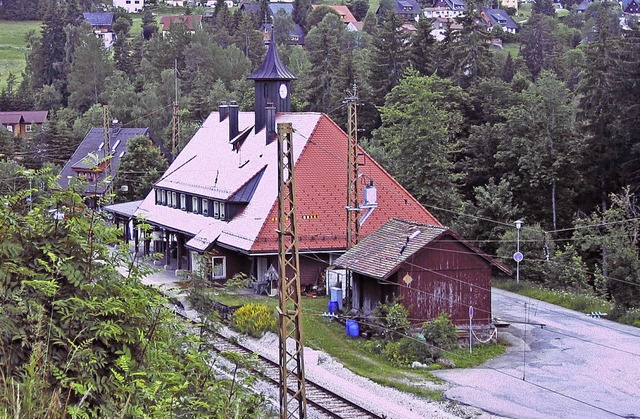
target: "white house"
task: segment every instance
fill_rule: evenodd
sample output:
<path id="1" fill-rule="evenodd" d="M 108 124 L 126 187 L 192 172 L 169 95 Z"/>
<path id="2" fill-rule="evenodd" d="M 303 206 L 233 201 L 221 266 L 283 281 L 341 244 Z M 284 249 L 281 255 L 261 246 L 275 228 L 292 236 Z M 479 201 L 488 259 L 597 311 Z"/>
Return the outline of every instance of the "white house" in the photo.
<path id="1" fill-rule="evenodd" d="M 144 5 L 144 0 L 113 0 L 113 7 L 120 7 L 126 10 L 130 13 L 135 13 L 142 12 Z"/>

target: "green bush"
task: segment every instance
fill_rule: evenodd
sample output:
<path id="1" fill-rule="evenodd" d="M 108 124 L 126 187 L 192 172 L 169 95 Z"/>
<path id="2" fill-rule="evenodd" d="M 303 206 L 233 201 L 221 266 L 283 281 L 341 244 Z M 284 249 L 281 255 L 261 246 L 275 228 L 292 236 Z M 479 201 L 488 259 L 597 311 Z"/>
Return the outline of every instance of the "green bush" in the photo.
<path id="1" fill-rule="evenodd" d="M 239 331 L 255 337 L 260 337 L 267 331 L 276 331 L 276 319 L 274 314 L 266 305 L 252 303 L 252 304 L 243 305 L 233 314 L 233 326 Z"/>
<path id="2" fill-rule="evenodd" d="M 425 338 L 426 342 L 439 348 L 446 350 L 454 348 L 457 344 L 458 339 L 458 335 L 454 324 L 452 323 L 449 315 L 443 312 L 436 318 L 428 322 L 423 323 L 422 327 L 423 331 L 422 332 Z"/>
<path id="3" fill-rule="evenodd" d="M 374 311 L 374 316 L 380 320 L 381 320 L 381 327 L 379 331 L 384 339 L 395 340 L 405 335 L 411 326 L 408 320 L 408 309 L 401 304 L 397 299 L 392 302 L 378 305 Z"/>
<path id="4" fill-rule="evenodd" d="M 388 342 L 383 349 L 382 353 L 388 361 L 397 366 L 410 366 L 415 360 L 424 364 L 428 364 L 430 363 L 439 356 L 439 351 L 435 348 L 425 342 L 412 337 L 405 337 L 396 342 Z"/>

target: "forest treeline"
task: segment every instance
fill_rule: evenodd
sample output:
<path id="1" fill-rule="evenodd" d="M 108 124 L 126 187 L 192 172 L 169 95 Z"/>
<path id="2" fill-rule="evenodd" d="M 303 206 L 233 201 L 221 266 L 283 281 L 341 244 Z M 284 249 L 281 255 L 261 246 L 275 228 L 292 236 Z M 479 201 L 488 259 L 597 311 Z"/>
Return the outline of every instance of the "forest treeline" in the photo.
<path id="1" fill-rule="evenodd" d="M 611 298 L 619 315 L 640 306 L 640 262 L 637 239 L 639 220 L 636 194 L 639 186 L 640 31 L 632 18 L 621 24 L 619 4 L 594 2 L 585 12 L 558 18 L 550 0 L 536 1 L 531 16 L 516 35 L 497 29 L 491 34 L 480 21 L 480 3 L 467 1 L 467 15 L 457 18 L 463 29 L 447 31 L 441 43 L 431 37 L 432 22 L 422 18 L 411 32 L 404 29 L 389 0 L 383 0 L 378 15 L 368 10 L 367 0 L 354 0 L 348 5 L 364 23 L 363 31 L 348 32 L 337 14 L 327 7 L 311 9 L 309 0 L 295 0 L 293 14 L 278 13 L 272 22 L 280 56 L 297 78 L 292 85 L 292 110 L 325 112 L 344 128 L 347 119 L 344 99 L 356 86 L 359 99 L 358 116 L 361 144 L 442 222 L 452 227 L 488 253 L 510 265 L 516 239 L 515 220 L 524 220 L 520 243 L 526 260 L 520 265 L 523 278 L 556 287 L 577 289 Z M 110 115 L 126 126 L 150 127 L 154 137 L 170 147 L 174 77 L 177 73 L 181 129 L 181 147 L 221 100 L 236 100 L 245 111 L 253 107 L 253 85 L 244 78 L 260 63 L 265 51 L 261 29 L 267 4 L 261 3 L 262 14 L 228 10 L 220 0 L 203 28 L 192 34 L 178 24 L 162 35 L 150 7 L 143 13 L 141 34 L 131 33 L 132 20 L 123 10 L 115 11 L 116 43 L 107 52 L 79 16 L 94 2 L 38 0 L 43 30 L 30 35 L 26 69 L 19 84 L 12 78 L 0 96 L 0 109 L 50 109 L 50 124 L 32 142 L 15 144 L 5 138 L 0 154 L 19 156 L 23 165 L 37 169 L 46 163 L 63 164 L 90 126 L 102 126 L 102 105 L 109 105 Z M 292 25 L 299 24 L 305 32 L 305 48 L 289 44 Z M 493 38 L 500 38 L 507 51 L 519 44 L 517 55 L 491 49 Z M 186 13 L 203 13 L 198 7 Z"/>

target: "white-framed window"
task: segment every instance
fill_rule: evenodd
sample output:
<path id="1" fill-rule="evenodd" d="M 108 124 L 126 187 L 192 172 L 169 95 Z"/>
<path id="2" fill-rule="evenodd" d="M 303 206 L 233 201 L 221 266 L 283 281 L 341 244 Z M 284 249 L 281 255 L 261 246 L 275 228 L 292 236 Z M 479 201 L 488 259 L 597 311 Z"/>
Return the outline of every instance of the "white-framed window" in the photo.
<path id="1" fill-rule="evenodd" d="M 220 202 L 216 201 L 214 201 L 213 204 L 213 213 L 214 211 L 213 217 L 216 218 L 220 218 Z"/>
<path id="2" fill-rule="evenodd" d="M 212 256 L 212 279 L 226 279 L 226 257 L 222 256 Z"/>
<path id="3" fill-rule="evenodd" d="M 34 132 L 35 130 L 34 131 L 34 126 L 32 124 L 29 124 L 25 125 L 25 132 Z"/>
<path id="4" fill-rule="evenodd" d="M 195 213 L 199 213 L 198 197 L 192 197 L 192 212 Z"/>
<path id="5" fill-rule="evenodd" d="M 156 188 L 155 193 L 156 204 L 160 204 L 162 201 L 162 194 L 161 190 L 157 189 Z"/>
<path id="6" fill-rule="evenodd" d="M 7 125 L 6 128 L 8 132 L 13 132 L 13 126 L 11 125 Z"/>
<path id="7" fill-rule="evenodd" d="M 187 206 L 186 202 L 186 195 L 184 194 L 180 194 L 180 206 L 181 210 L 186 210 Z"/>
<path id="8" fill-rule="evenodd" d="M 223 220 L 224 220 L 226 215 L 225 212 L 225 204 L 221 202 L 220 205 L 220 219 Z"/>
<path id="9" fill-rule="evenodd" d="M 202 202 L 202 214 L 206 216 L 208 216 L 209 212 L 209 206 L 208 201 L 207 199 L 203 199 Z"/>
<path id="10" fill-rule="evenodd" d="M 177 205 L 177 193 L 175 192 L 171 192 L 171 206 L 175 208 Z"/>

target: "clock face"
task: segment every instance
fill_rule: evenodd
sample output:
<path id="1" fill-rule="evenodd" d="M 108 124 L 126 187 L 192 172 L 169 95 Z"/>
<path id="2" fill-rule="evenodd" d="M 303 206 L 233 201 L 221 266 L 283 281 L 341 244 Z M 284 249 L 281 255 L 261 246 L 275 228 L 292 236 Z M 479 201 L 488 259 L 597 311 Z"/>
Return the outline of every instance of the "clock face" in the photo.
<path id="1" fill-rule="evenodd" d="M 279 90 L 279 95 L 281 99 L 285 99 L 287 97 L 288 91 L 287 87 L 284 83 L 280 85 Z"/>

